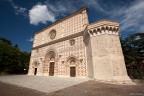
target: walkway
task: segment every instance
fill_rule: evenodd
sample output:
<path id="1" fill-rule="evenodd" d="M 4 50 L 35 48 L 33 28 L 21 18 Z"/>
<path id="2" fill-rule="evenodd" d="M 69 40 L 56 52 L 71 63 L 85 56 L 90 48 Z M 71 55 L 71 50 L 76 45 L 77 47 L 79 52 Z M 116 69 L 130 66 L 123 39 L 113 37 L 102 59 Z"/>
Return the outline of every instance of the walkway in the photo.
<path id="1" fill-rule="evenodd" d="M 89 80 L 85 78 L 67 77 L 57 77 L 41 76 L 37 76 L 21 75 L 12 75 L 10 76 L 0 76 L 0 81 L 16 85 L 32 89 L 37 90 L 43 92 L 49 93 L 52 92 L 65 88 L 75 85 L 80 84 L 78 83 L 82 83 Z"/>

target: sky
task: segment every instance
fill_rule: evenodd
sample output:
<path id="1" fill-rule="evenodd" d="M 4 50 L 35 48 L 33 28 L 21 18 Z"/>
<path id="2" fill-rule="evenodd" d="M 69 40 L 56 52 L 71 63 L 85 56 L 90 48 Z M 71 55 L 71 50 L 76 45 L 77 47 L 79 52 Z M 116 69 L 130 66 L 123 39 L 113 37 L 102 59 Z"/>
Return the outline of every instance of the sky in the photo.
<path id="1" fill-rule="evenodd" d="M 31 52 L 32 45 L 33 41 L 34 33 L 39 31 L 48 26 L 54 22 L 78 10 L 83 7 L 87 6 L 89 9 L 88 13 L 89 23 L 90 23 L 105 19 L 119 22 L 120 24 L 120 28 L 122 37 L 126 37 L 130 34 L 140 32 L 144 32 L 144 0 L 0 0 L 0 37 L 3 37 L 8 39 L 12 41 L 13 45 L 18 44 L 19 47 L 22 51 Z"/>

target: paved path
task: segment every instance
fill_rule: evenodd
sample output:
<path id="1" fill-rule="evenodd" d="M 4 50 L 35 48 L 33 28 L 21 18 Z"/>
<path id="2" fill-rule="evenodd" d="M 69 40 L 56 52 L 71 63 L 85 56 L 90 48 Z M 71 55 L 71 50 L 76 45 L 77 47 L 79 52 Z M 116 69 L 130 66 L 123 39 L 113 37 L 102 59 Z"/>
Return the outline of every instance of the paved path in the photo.
<path id="1" fill-rule="evenodd" d="M 74 78 L 70 77 L 72 78 L 68 77 L 56 77 L 36 76 L 20 75 L 13 75 L 11 76 L 0 76 L 0 81 L 8 83 L 13 84 L 24 87 L 36 90 L 47 93 L 53 92 L 61 89 L 66 88 L 71 86 L 76 85 L 80 83 L 82 83 L 87 81 L 90 79 L 84 78 L 76 78 L 72 77 Z"/>
<path id="2" fill-rule="evenodd" d="M 18 75 L 16 76 L 0 76 L 0 96 L 144 96 L 144 84 L 134 85 L 120 85 L 104 83 L 99 82 L 92 80 L 81 78 L 73 78 L 55 77 L 50 77 L 36 76 Z M 6 83 L 3 83 L 4 82 Z"/>

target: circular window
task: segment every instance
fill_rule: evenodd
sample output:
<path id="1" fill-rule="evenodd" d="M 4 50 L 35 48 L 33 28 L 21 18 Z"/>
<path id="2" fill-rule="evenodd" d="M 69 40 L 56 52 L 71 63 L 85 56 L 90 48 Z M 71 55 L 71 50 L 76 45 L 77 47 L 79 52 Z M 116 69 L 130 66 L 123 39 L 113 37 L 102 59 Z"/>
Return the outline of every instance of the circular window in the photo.
<path id="1" fill-rule="evenodd" d="M 73 39 L 70 40 L 70 44 L 72 47 L 75 43 L 75 40 Z"/>
<path id="2" fill-rule="evenodd" d="M 50 33 L 50 39 L 54 39 L 56 36 L 56 30 L 52 30 Z"/>

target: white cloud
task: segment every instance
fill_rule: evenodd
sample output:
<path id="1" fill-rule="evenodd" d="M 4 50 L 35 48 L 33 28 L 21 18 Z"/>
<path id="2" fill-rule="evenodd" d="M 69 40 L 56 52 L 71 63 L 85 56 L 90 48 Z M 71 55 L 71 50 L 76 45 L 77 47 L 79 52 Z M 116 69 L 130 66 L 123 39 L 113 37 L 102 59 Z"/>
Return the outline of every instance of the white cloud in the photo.
<path id="1" fill-rule="evenodd" d="M 118 8 L 112 9 L 109 13 L 109 15 L 113 18 L 114 18 L 120 22 L 121 26 L 121 30 L 124 31 L 135 31 L 139 32 L 144 31 L 144 27 L 141 25 L 144 25 L 144 18 L 143 20 L 144 14 L 144 0 L 136 0 L 132 2 L 131 3 L 128 7 L 128 5 L 122 6 L 116 7 Z"/>
<path id="2" fill-rule="evenodd" d="M 29 14 L 30 24 L 39 25 L 37 24 L 42 23 L 46 24 L 47 20 L 48 21 L 54 22 L 56 20 L 54 14 L 50 11 L 48 9 L 46 5 L 35 5 L 35 7 L 34 5 L 30 11 L 29 9 Z"/>
<path id="3" fill-rule="evenodd" d="M 29 16 L 30 24 L 37 25 L 40 23 L 42 23 L 46 24 L 48 21 L 53 22 L 55 21 L 57 17 L 62 16 L 60 17 L 68 16 L 66 15 L 72 13 L 75 11 L 84 6 L 88 6 L 90 8 L 102 13 L 107 17 L 106 19 L 116 20 L 120 22 L 122 31 L 135 31 L 140 32 L 144 30 L 144 27 L 141 25 L 144 25 L 144 18 L 143 20 L 144 12 L 144 0 L 134 0 L 131 2 L 127 3 L 124 1 L 118 1 L 122 3 L 120 3 L 115 5 L 112 3 L 108 5 L 109 4 L 104 3 L 104 1 L 96 0 L 74 0 L 76 1 L 70 0 L 62 0 L 51 2 L 48 0 L 42 3 L 38 3 L 34 6 L 33 6 L 31 10 L 29 10 Z M 13 7 L 14 8 L 17 15 L 22 14 L 26 14 L 27 9 L 15 4 L 12 0 L 8 0 Z"/>
<path id="4" fill-rule="evenodd" d="M 53 12 L 55 16 L 65 16 L 63 15 L 71 13 L 77 10 L 77 7 L 75 6 L 76 4 L 74 3 L 77 3 L 71 0 L 67 0 L 59 1 L 52 3 L 48 1 L 50 0 L 48 0 L 44 2 L 46 4 L 44 5 L 48 5 L 46 6 L 50 9 L 49 10 Z"/>
<path id="5" fill-rule="evenodd" d="M 132 2 L 128 3 L 127 3 L 123 1 L 119 1 L 122 2 L 116 5 L 112 5 L 114 4 L 112 2 L 111 5 L 105 4 L 103 0 L 100 4 L 100 0 L 83 0 L 83 5 L 85 4 L 89 7 L 93 8 L 98 11 L 103 13 L 105 15 L 109 17 L 106 19 L 118 20 L 116 21 L 120 22 L 121 26 L 121 30 L 124 31 L 129 31 L 144 32 L 144 26 L 143 28 L 144 22 L 144 0 L 133 0 Z"/>
<path id="6" fill-rule="evenodd" d="M 121 22 L 122 26 L 122 30 L 128 30 L 126 29 L 136 30 L 137 28 L 138 31 L 142 31 L 143 30 L 144 32 L 144 29 L 142 25 L 144 25 L 144 18 L 143 20 L 144 12 L 144 1 L 140 0 L 133 2 L 132 5 L 124 10 L 122 11 L 124 11 L 123 15 L 124 15 L 120 22 Z"/>
<path id="7" fill-rule="evenodd" d="M 29 14 L 30 24 L 39 25 L 37 24 L 42 23 L 46 24 L 48 20 L 49 21 L 53 22 L 57 19 L 54 19 L 60 16 L 62 17 L 66 16 L 66 15 L 74 12 L 80 8 L 86 6 L 92 7 L 96 9 L 98 11 L 106 12 L 100 5 L 98 2 L 98 0 L 88 0 L 78 1 L 80 0 L 76 1 L 67 0 L 52 2 L 54 3 L 49 2 L 49 0 L 47 0 L 43 3 L 45 4 L 43 6 L 41 2 L 37 3 L 37 5 L 33 6 L 33 7 L 30 11 L 29 9 Z M 77 6 L 78 4 L 79 6 L 79 7 Z"/>
<path id="8" fill-rule="evenodd" d="M 7 0 L 15 10 L 15 14 L 17 15 L 21 15 L 26 16 L 26 13 L 27 9 L 18 5 L 13 2 L 13 0 Z"/>
<path id="9" fill-rule="evenodd" d="M 64 14 L 62 15 L 69 14 L 74 12 L 80 8 L 85 7 L 83 6 L 88 6 L 90 8 L 91 7 L 96 10 L 100 12 L 106 12 L 104 13 L 108 12 L 104 10 L 102 6 L 97 2 L 100 0 L 74 0 L 76 1 L 72 0 L 64 0 L 58 1 L 54 3 L 49 2 L 49 0 L 48 0 L 44 2 L 47 6 L 54 14 L 56 16 L 61 16 L 59 15 L 63 16 L 61 15 Z"/>
<path id="10" fill-rule="evenodd" d="M 33 42 L 34 38 L 32 37 L 30 37 L 30 38 L 25 41 Z"/>

